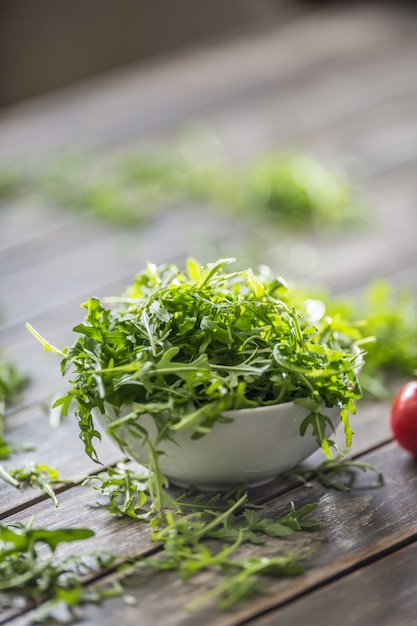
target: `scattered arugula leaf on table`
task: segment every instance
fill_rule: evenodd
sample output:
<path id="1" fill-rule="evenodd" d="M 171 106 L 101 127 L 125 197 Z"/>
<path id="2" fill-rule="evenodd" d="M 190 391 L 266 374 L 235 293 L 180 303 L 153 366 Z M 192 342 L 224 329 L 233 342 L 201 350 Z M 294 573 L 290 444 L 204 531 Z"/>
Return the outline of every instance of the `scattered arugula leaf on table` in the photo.
<path id="1" fill-rule="evenodd" d="M 19 488 L 25 487 L 38 488 L 51 498 L 55 506 L 58 506 L 58 501 L 54 490 L 53 485 L 62 483 L 63 482 L 57 470 L 43 463 L 33 464 L 22 467 L 8 470 L 8 474 L 13 480 L 12 485 Z"/>
<path id="2" fill-rule="evenodd" d="M 248 494 L 230 500 L 228 508 L 207 505 L 205 509 L 186 514 L 169 513 L 165 520 L 153 534 L 153 540 L 161 545 L 162 550 L 154 556 L 131 562 L 120 570 L 120 578 L 122 582 L 136 572 L 161 572 L 174 569 L 185 582 L 201 571 L 209 572 L 216 577 L 221 576 L 222 582 L 214 586 L 186 606 L 190 609 L 196 609 L 205 602 L 219 597 L 218 608 L 225 611 L 238 601 L 247 598 L 255 592 L 267 593 L 266 579 L 271 577 L 300 575 L 304 570 L 303 561 L 311 551 L 288 546 L 288 541 L 296 532 L 312 530 L 324 522 L 309 517 L 316 507 L 315 503 L 298 510 L 292 502 L 290 513 L 278 519 L 268 518 L 248 507 Z M 266 535 L 278 541 L 286 540 L 285 548 L 273 547 L 279 551 L 275 556 L 240 556 L 235 553 L 243 543 L 262 544 Z"/>
<path id="3" fill-rule="evenodd" d="M 365 212 L 352 185 L 341 172 L 335 172 L 325 166 L 317 160 L 306 154 L 293 152 L 269 154 L 262 157 L 249 168 L 244 179 L 243 203 L 265 219 L 283 223 L 295 230 L 327 230 L 331 228 L 340 228 L 351 227 L 365 222 Z"/>
<path id="4" fill-rule="evenodd" d="M 3 435 L 3 423 L 6 407 L 6 403 L 11 402 L 17 399 L 19 393 L 28 380 L 27 376 L 21 373 L 18 369 L 7 356 L 4 351 L 0 347 L 0 449 L 2 444 L 1 438 Z M 1 453 L 0 458 L 2 458 Z"/>
<path id="5" fill-rule="evenodd" d="M 282 224 L 294 229 L 318 228 L 323 229 L 347 227 L 364 222 L 367 212 L 363 210 L 356 190 L 342 173 L 333 171 L 308 154 L 276 152 L 264 155 L 250 163 L 237 165 L 229 162 L 223 149 L 213 152 L 205 139 L 195 142 L 184 135 L 180 140 L 164 147 L 149 149 L 138 147 L 108 155 L 89 154 L 79 151 L 55 156 L 53 162 L 47 162 L 37 169 L 28 170 L 24 188 L 41 197 L 52 198 L 57 206 L 94 213 L 100 218 L 114 225 L 142 224 L 166 208 L 197 203 L 211 206 L 241 217 Z M 8 183 L 9 178 L 5 170 L 5 191 L 17 194 L 22 185 Z"/>
<path id="6" fill-rule="evenodd" d="M 147 473 L 137 471 L 128 467 L 123 463 L 118 463 L 116 467 L 109 467 L 104 471 L 86 478 L 82 483 L 83 486 L 90 486 L 104 496 L 108 498 L 109 504 L 100 504 L 112 514 L 145 520 L 150 516 L 149 508 L 144 508 L 148 501 L 147 488 Z"/>
<path id="7" fill-rule="evenodd" d="M 391 399 L 390 382 L 394 379 L 404 379 L 413 376 L 417 366 L 417 296 L 413 288 L 397 287 L 385 279 L 375 279 L 362 292 L 348 297 L 329 297 L 322 293 L 318 296 L 324 301 L 330 314 L 337 314 L 360 321 L 364 332 L 376 340 L 366 344 L 366 355 L 360 375 L 361 385 L 365 393 L 385 401 Z"/>
<path id="8" fill-rule="evenodd" d="M 309 554 L 305 552 L 295 553 L 287 551 L 275 557 L 265 556 L 252 556 L 240 560 L 230 559 L 223 559 L 222 568 L 225 574 L 222 581 L 217 585 L 187 604 L 186 608 L 193 610 L 197 609 L 204 603 L 219 597 L 218 608 L 222 610 L 228 610 L 238 602 L 247 599 L 256 593 L 268 593 L 268 588 L 265 582 L 266 578 L 276 578 L 301 575 L 305 570 L 301 561 Z"/>
<path id="9" fill-rule="evenodd" d="M 376 477 L 376 483 L 372 486 L 379 486 L 383 485 L 384 481 L 382 472 L 376 467 L 368 463 L 347 458 L 338 457 L 334 459 L 329 459 L 324 461 L 315 467 L 305 467 L 301 466 L 293 468 L 284 473 L 284 476 L 293 477 L 305 484 L 310 484 L 311 481 L 316 480 L 327 488 L 348 492 L 353 488 L 358 471 L 363 472 L 372 472 Z"/>
<path id="10" fill-rule="evenodd" d="M 110 565 L 114 560 L 113 556 L 105 553 L 91 554 L 93 561 L 87 562 L 87 554 L 71 556 L 59 559 L 54 556 L 60 544 L 88 539 L 94 536 L 94 531 L 82 528 L 63 528 L 51 530 L 33 528 L 33 520 L 28 524 L 18 523 L 0 524 L 0 608 L 12 607 L 17 602 L 23 601 L 27 609 L 44 603 L 41 612 L 43 620 L 61 603 L 71 608 L 81 603 L 86 593 L 81 577 L 93 569 Z M 49 556 L 39 548 L 45 544 L 49 549 Z"/>
<path id="11" fill-rule="evenodd" d="M 27 377 L 22 374 L 6 356 L 0 348 L 0 459 L 6 459 L 13 453 L 31 449 L 28 445 L 12 442 L 6 439 L 4 432 L 4 422 L 6 407 L 6 403 L 16 400 L 20 391 L 27 381 Z M 10 474 L 2 464 L 0 464 L 0 479 L 4 480 L 17 487 L 16 481 Z"/>

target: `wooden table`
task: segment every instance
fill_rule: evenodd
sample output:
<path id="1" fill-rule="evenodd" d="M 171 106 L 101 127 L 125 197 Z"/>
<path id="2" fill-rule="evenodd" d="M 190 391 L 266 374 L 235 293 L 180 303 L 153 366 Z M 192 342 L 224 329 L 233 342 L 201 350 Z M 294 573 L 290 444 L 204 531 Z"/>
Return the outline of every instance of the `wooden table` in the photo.
<path id="1" fill-rule="evenodd" d="M 0 285 L 2 317 L 0 341 L 16 364 L 28 372 L 31 379 L 18 404 L 8 408 L 5 433 L 12 440 L 34 443 L 36 450 L 10 458 L 9 468 L 33 461 L 56 466 L 64 477 L 98 471 L 83 452 L 74 420 L 68 419 L 56 432 L 50 429 L 43 405 L 64 387 L 55 355 L 45 354 L 23 326 L 27 320 L 54 344 L 62 347 L 75 339 L 70 329 L 84 316 L 78 305 L 89 297 L 117 294 L 146 262 L 181 261 L 190 253 L 208 261 L 221 250 L 232 256 L 242 241 L 259 236 L 265 259 L 278 273 L 303 283 L 324 284 L 335 294 L 363 288 L 372 278 L 387 277 L 396 284 L 417 289 L 417 167 L 417 13 L 412 6 L 361 3 L 299 13 L 281 23 L 139 67 L 134 67 L 40 101 L 18 106 L 0 114 L 0 159 L 41 161 L 61 149 L 85 142 L 101 153 L 137 142 L 168 142 L 179 127 L 198 122 L 211 126 L 221 139 L 231 160 L 250 159 L 271 148 L 291 147 L 308 151 L 327 163 L 350 167 L 370 210 L 370 228 L 339 234 L 303 234 L 282 242 L 277 233 L 239 233 L 231 218 L 197 206 L 169 212 L 142 229 L 114 230 L 91 217 L 63 211 L 33 198 L 3 202 L 0 214 Z M 137 603 L 127 604 L 121 596 L 84 609 L 84 624 L 209 625 L 217 626 L 293 624 L 412 625 L 417 623 L 417 464 L 390 439 L 388 404 L 362 401 L 353 422 L 356 434 L 351 454 L 382 469 L 385 485 L 376 488 L 372 475 L 359 474 L 351 493 L 332 491 L 314 483 L 309 489 L 280 478 L 252 495 L 273 518 L 287 512 L 291 500 L 298 506 L 317 501 L 317 515 L 327 522 L 306 539 L 301 533 L 295 545 L 317 543 L 318 549 L 307 559 L 305 575 L 270 582 L 270 594 L 256 596 L 223 614 L 211 603 L 190 614 L 183 605 L 206 589 L 211 580 L 202 575 L 185 584 L 172 572 L 130 580 L 126 591 Z M 36 491 L 19 490 L 0 482 L 0 517 L 3 521 L 28 520 L 34 515 L 39 527 L 88 526 L 97 533 L 89 549 L 111 549 L 121 555 L 149 554 L 152 549 L 147 529 L 133 520 L 111 518 L 105 510 L 92 507 L 92 491 L 81 487 L 61 488 L 58 509 Z M 110 465 L 121 459 L 119 451 L 104 439 L 99 455 Z M 18 610 L 0 615 L 0 623 L 25 624 L 29 618 Z M 280 546 L 272 539 L 254 552 L 273 554 Z M 301 253 L 308 254 L 308 263 L 297 263 Z M 290 253 L 297 244 L 298 256 Z"/>

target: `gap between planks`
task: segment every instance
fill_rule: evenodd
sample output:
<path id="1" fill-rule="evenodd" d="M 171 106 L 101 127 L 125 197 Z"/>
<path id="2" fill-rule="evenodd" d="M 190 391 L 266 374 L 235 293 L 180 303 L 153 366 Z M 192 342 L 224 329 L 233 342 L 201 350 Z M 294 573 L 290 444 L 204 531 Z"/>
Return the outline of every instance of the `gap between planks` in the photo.
<path id="1" fill-rule="evenodd" d="M 140 617 L 148 626 L 159 625 L 164 614 L 166 626 L 175 624 L 194 625 L 208 623 L 218 626 L 235 626 L 285 604 L 311 590 L 328 584 L 340 577 L 385 555 L 416 539 L 415 527 L 412 518 L 414 514 L 414 495 L 417 478 L 415 466 L 408 462 L 408 456 L 392 443 L 379 451 L 364 457 L 367 462 L 385 465 L 386 487 L 373 488 L 363 476 L 359 477 L 358 483 L 352 493 L 330 492 L 317 484 L 308 489 L 302 487 L 297 490 L 296 505 L 300 507 L 314 500 L 320 502 L 316 515 L 325 519 L 326 525 L 311 535 L 302 533 L 294 539 L 306 548 L 319 540 L 322 549 L 308 559 L 306 574 L 296 579 L 276 581 L 271 581 L 271 595 L 253 598 L 250 602 L 240 604 L 227 615 L 218 612 L 212 605 L 191 616 L 182 609 L 185 602 L 207 588 L 207 579 L 199 577 L 195 583 L 183 584 L 179 582 L 175 573 L 161 574 L 147 579 L 136 577 L 127 585 L 126 593 L 135 596 L 139 604 L 135 607 L 121 607 L 124 599 L 116 598 L 105 602 L 105 613 L 97 607 L 86 607 L 84 621 L 85 625 L 95 624 L 100 614 L 103 626 L 114 623 L 115 615 L 123 610 L 124 623 L 128 626 Z M 287 503 L 282 498 L 267 504 L 264 510 L 266 515 L 276 518 L 286 513 Z M 263 549 L 271 556 L 277 548 L 272 540 Z M 258 547 L 245 547 L 244 554 L 249 555 L 262 549 Z M 160 591 L 163 586 L 166 603 L 161 599 Z M 21 623 L 11 620 L 12 625 Z M 400 499 L 401 509 L 396 504 Z"/>
<path id="2" fill-rule="evenodd" d="M 105 466 L 97 466 L 85 455 L 82 445 L 71 447 L 66 456 L 59 453 L 67 441 L 78 443 L 75 417 L 68 418 L 62 427 L 48 436 L 46 423 L 39 431 L 32 419 L 27 421 L 28 432 L 27 436 L 36 442 L 36 438 L 41 441 L 48 440 L 50 449 L 58 451 L 57 458 L 48 454 L 48 448 L 38 447 L 30 454 L 24 456 L 33 462 L 43 462 L 57 467 L 62 477 L 93 475 L 123 460 L 120 451 L 116 454 L 116 448 L 103 433 L 104 444 L 104 450 L 98 450 L 100 459 Z M 352 423 L 355 433 L 353 445 L 346 458 L 356 460 L 384 446 L 391 439 L 387 416 L 388 406 L 381 407 L 378 403 L 366 403 L 361 412 L 360 407 L 358 414 L 352 417 Z M 6 518 L 16 514 L 20 520 L 33 514 L 44 523 L 48 522 L 52 505 L 47 496 L 33 497 L 34 490 L 18 491 L 3 482 L 0 486 L 0 500 L 11 502 L 11 494 L 18 497 L 14 499 L 14 506 L 2 512 L 0 518 Z M 276 497 L 284 495 L 300 487 L 300 481 L 290 476 L 278 478 L 264 486 L 250 490 L 250 501 L 259 504 L 265 504 Z M 83 510 L 91 498 L 91 490 L 81 488 L 78 484 L 57 489 L 57 495 L 63 495 L 63 504 L 58 514 L 65 513 L 65 504 L 69 499 L 72 503 L 70 508 L 75 519 L 81 519 Z M 326 459 L 319 450 L 303 466 L 314 467 Z M 12 422 L 6 433 L 12 439 L 19 439 L 19 432 L 25 421 L 19 427 Z M 337 432 L 336 441 L 343 447 L 344 436 L 341 427 Z M 14 459 L 13 466 L 22 465 L 17 455 Z M 179 492 L 175 487 L 172 494 Z M 101 517 L 108 515 L 101 511 Z"/>
<path id="3" fill-rule="evenodd" d="M 336 622 L 343 615 L 343 626 L 356 626 L 360 625 L 375 626 L 414 626 L 417 608 L 416 601 L 416 584 L 417 542 L 413 542 L 389 554 L 338 580 L 332 582 L 306 595 L 270 611 L 266 611 L 263 615 L 249 619 L 245 623 L 257 626 L 299 625 L 307 621 L 312 626 Z"/>

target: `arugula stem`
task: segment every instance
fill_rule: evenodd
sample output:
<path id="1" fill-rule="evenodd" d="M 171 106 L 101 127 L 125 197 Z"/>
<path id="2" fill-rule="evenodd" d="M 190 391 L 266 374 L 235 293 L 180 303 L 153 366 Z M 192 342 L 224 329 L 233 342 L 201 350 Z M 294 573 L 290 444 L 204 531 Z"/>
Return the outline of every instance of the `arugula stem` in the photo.
<path id="1" fill-rule="evenodd" d="M 247 501 L 248 497 L 247 493 L 244 493 L 231 507 L 219 515 L 214 517 L 214 519 L 210 522 L 202 529 L 191 537 L 192 541 L 197 541 L 203 536 L 209 534 L 212 529 L 218 526 L 224 522 L 234 511 L 242 506 Z"/>
<path id="2" fill-rule="evenodd" d="M 296 332 L 297 338 L 300 345 L 303 350 L 305 349 L 305 343 L 303 335 L 301 329 L 297 312 L 294 306 L 291 308 L 292 318 L 294 323 L 294 327 Z"/>
<path id="3" fill-rule="evenodd" d="M 59 356 L 63 357 L 66 355 L 62 351 L 55 347 L 43 338 L 28 322 L 24 324 L 26 325 L 25 326 L 32 334 L 43 346 L 45 351 L 51 351 Z"/>
<path id="4" fill-rule="evenodd" d="M 5 469 L 3 465 L 0 464 L 0 478 L 1 478 L 12 486 L 16 488 L 19 488 L 20 484 L 18 480 L 17 480 Z"/>

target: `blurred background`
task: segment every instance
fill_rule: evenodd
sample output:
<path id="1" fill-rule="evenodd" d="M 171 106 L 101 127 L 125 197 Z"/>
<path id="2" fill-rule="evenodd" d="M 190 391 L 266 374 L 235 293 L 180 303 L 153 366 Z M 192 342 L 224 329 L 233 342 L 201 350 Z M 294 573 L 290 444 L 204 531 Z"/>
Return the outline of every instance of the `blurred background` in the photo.
<path id="1" fill-rule="evenodd" d="M 2 0 L 0 7 L 0 107 L 57 89 L 137 61 L 163 56 L 177 49 L 199 45 L 216 37 L 220 38 L 285 18 L 297 11 L 307 8 L 312 2 L 296 0 L 240 0 L 201 2 L 178 0 L 174 3 L 167 0 L 152 2 L 140 0 L 88 0 L 74 0 L 69 3 L 40 0 L 34 3 L 23 0 Z"/>

